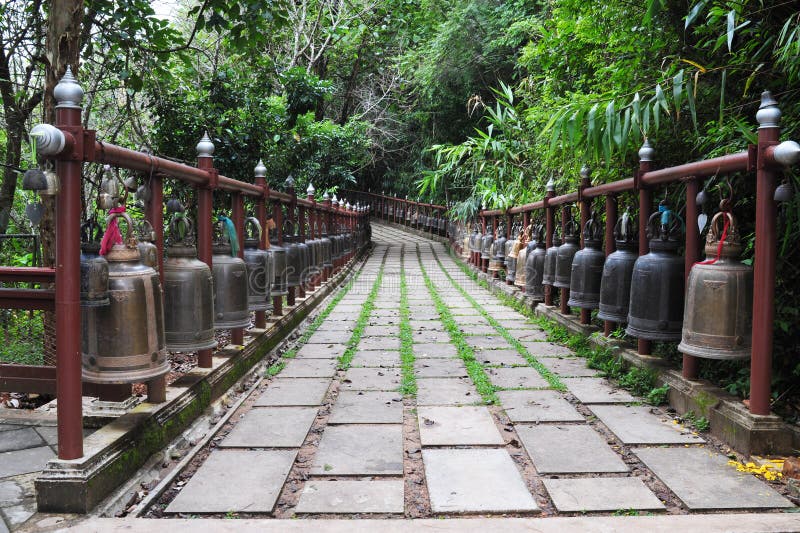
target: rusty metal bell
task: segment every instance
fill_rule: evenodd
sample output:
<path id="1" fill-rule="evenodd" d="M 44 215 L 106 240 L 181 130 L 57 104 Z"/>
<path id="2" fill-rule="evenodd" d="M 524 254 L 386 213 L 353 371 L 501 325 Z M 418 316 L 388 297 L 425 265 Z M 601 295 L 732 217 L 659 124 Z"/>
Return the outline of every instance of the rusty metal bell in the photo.
<path id="1" fill-rule="evenodd" d="M 528 252 L 528 248 L 531 238 L 532 225 L 528 225 L 520 234 L 518 241 L 517 264 L 517 268 L 514 279 L 514 285 L 522 291 L 524 292 L 526 280 L 526 261 Z"/>
<path id="2" fill-rule="evenodd" d="M 149 221 L 145 220 L 141 220 L 137 225 L 138 247 L 142 262 L 146 265 L 151 267 L 158 271 L 159 267 L 158 254 L 158 249 L 155 243 L 156 239 L 155 231 Z"/>
<path id="3" fill-rule="evenodd" d="M 616 224 L 614 230 L 616 250 L 607 257 L 603 269 L 600 290 L 600 297 L 598 318 L 617 323 L 623 323 L 627 322 L 630 298 L 631 279 L 635 262 L 638 257 L 638 239 L 635 220 L 630 214 L 630 210 L 626 211 Z"/>
<path id="4" fill-rule="evenodd" d="M 543 270 L 542 284 L 545 285 L 553 286 L 555 281 L 556 267 L 558 254 L 558 250 L 562 244 L 560 235 L 557 229 L 553 231 L 552 240 L 552 245 L 548 248 L 546 248 L 545 260 Z M 531 260 L 529 255 L 528 261 Z"/>
<path id="5" fill-rule="evenodd" d="M 298 287 L 300 284 L 300 276 L 303 269 L 303 259 L 301 250 L 299 245 L 296 241 L 293 229 L 293 223 L 288 219 L 284 221 L 283 228 L 284 233 L 283 236 L 284 246 L 286 250 L 286 263 L 287 285 L 290 288 Z M 289 225 L 292 229 L 286 230 Z"/>
<path id="6" fill-rule="evenodd" d="M 274 264 L 271 251 L 259 249 L 262 230 L 260 223 L 255 217 L 248 217 L 245 222 L 244 235 L 244 259 L 247 269 L 248 301 L 248 311 L 272 311 L 273 307 L 270 292 L 274 279 Z"/>
<path id="7" fill-rule="evenodd" d="M 648 221 L 647 234 L 649 241 L 649 252 L 637 259 L 634 265 L 631 281 L 630 299 L 626 333 L 637 338 L 656 341 L 680 341 L 683 317 L 685 277 L 684 272 L 684 260 L 676 253 L 680 245 L 681 221 L 668 207 L 663 200 L 658 212 L 652 214 Z"/>
<path id="8" fill-rule="evenodd" d="M 80 286 L 80 306 L 85 307 L 109 306 L 109 267 L 105 258 L 99 255 L 101 247 L 101 238 L 102 228 L 95 219 L 89 219 L 81 225 Z"/>
<path id="9" fill-rule="evenodd" d="M 518 225 L 513 225 L 511 233 L 511 239 L 506 241 L 506 284 L 513 285 L 515 280 L 517 267 L 517 262 L 520 249 L 519 237 L 520 229 Z"/>
<path id="10" fill-rule="evenodd" d="M 278 237 L 278 233 L 280 230 L 276 228 L 274 233 L 270 235 L 270 251 L 272 255 L 274 263 L 274 282 L 271 291 L 271 297 L 282 297 L 288 294 L 287 251 L 285 247 L 279 244 Z"/>
<path id="11" fill-rule="evenodd" d="M 217 344 L 214 334 L 214 283 L 211 269 L 203 262 L 198 260 L 192 221 L 184 216 L 177 216 L 172 219 L 169 226 L 169 243 L 165 251 L 166 257 L 164 264 L 164 293 L 166 345 L 169 350 L 179 352 L 189 352 L 214 348 Z"/>
<path id="12" fill-rule="evenodd" d="M 728 212 L 718 212 L 712 220 L 705 247 L 706 261 L 693 265 L 688 278 L 681 343 L 677 347 L 684 354 L 702 358 L 726 360 L 746 359 L 751 357 L 753 278 L 753 268 L 738 261 L 742 248 L 734 217 Z M 720 222 L 724 222 L 725 227 L 720 235 Z"/>
<path id="13" fill-rule="evenodd" d="M 575 254 L 572 264 L 570 283 L 570 295 L 567 305 L 585 309 L 594 309 L 599 306 L 601 281 L 605 259 L 605 256 L 601 248 L 602 228 L 599 222 L 595 221 L 595 215 L 593 214 L 584 227 L 584 247 Z"/>
<path id="14" fill-rule="evenodd" d="M 491 258 L 492 246 L 494 241 L 494 237 L 491 229 L 487 229 L 487 231 L 483 235 L 481 240 L 480 257 L 481 261 L 487 261 Z"/>
<path id="15" fill-rule="evenodd" d="M 534 238 L 529 246 L 526 258 L 525 293 L 535 301 L 544 301 L 544 282 L 545 266 L 549 254 L 553 264 L 557 256 L 558 236 L 554 233 L 553 240 L 554 246 L 547 250 L 545 249 L 544 226 L 538 225 L 534 231 Z M 553 252 L 549 253 L 551 249 Z"/>
<path id="16" fill-rule="evenodd" d="M 234 255 L 230 238 L 221 232 L 219 238 L 212 244 L 212 271 L 214 282 L 215 295 L 214 302 L 214 327 L 219 330 L 243 328 L 250 326 L 250 313 L 248 309 L 248 297 L 247 268 L 244 261 Z"/>
<path id="17" fill-rule="evenodd" d="M 505 236 L 505 226 L 501 223 L 497 228 L 495 240 L 494 239 L 490 249 L 488 271 L 492 273 L 494 277 L 499 277 L 499 272 L 505 268 L 505 244 L 507 240 Z"/>
<path id="18" fill-rule="evenodd" d="M 327 224 L 323 223 L 321 237 L 323 260 L 322 264 L 324 269 L 326 270 L 326 276 L 329 275 L 328 271 L 333 268 L 333 251 L 332 247 L 333 245 L 330 237 L 328 234 Z"/>
<path id="19" fill-rule="evenodd" d="M 558 249 L 555 270 L 555 276 L 553 286 L 559 288 L 569 288 L 571 279 L 572 263 L 575 255 L 579 249 L 579 243 L 578 226 L 574 220 L 570 220 L 565 224 L 564 243 Z"/>
<path id="20" fill-rule="evenodd" d="M 84 381 L 107 384 L 144 382 L 165 374 L 170 370 L 165 342 L 163 295 L 158 274 L 153 268 L 142 263 L 130 216 L 126 213 L 109 215 L 108 222 L 121 217 L 127 222 L 127 231 L 124 244 L 115 244 L 106 255 L 109 267 L 109 305 L 102 307 L 83 307 L 82 312 L 82 372 Z"/>

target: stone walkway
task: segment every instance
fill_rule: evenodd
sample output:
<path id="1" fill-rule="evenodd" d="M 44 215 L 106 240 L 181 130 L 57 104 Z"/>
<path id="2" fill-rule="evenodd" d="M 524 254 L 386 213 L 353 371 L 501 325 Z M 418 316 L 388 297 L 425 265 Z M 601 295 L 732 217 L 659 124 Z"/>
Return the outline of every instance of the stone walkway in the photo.
<path id="1" fill-rule="evenodd" d="M 377 245 L 357 280 L 242 417 L 164 510 L 166 515 L 263 514 L 286 518 L 294 516 L 371 516 L 407 518 L 485 514 L 549 515 L 592 512 L 636 514 L 717 510 L 774 510 L 792 507 L 791 502 L 757 478 L 728 466 L 728 459 L 660 411 L 613 387 L 564 347 L 548 343 L 543 332 L 463 274 L 442 245 L 384 226 L 375 226 L 373 238 Z"/>

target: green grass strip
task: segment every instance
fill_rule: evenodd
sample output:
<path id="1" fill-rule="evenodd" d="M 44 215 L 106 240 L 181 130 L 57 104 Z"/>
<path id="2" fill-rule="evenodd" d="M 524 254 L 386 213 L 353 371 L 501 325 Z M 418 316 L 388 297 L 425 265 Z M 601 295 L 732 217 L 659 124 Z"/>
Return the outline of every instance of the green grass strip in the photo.
<path id="1" fill-rule="evenodd" d="M 415 359 L 413 349 L 413 335 L 410 323 L 410 312 L 408 300 L 408 289 L 406 281 L 404 263 L 404 255 L 401 251 L 400 286 L 400 337 L 401 349 L 400 347 L 401 360 L 402 382 L 399 390 L 402 394 L 414 397 L 417 393 L 417 385 L 414 370 Z"/>
<path id="2" fill-rule="evenodd" d="M 367 326 L 370 315 L 374 308 L 374 302 L 378 294 L 382 282 L 386 252 L 382 259 L 381 265 L 368 297 L 363 305 L 356 324 L 353 329 L 352 335 L 347 343 L 347 348 L 343 354 L 338 358 L 338 368 L 341 370 L 347 370 L 350 366 L 366 326 Z"/>
<path id="3" fill-rule="evenodd" d="M 454 319 L 450 309 L 446 306 L 436 290 L 426 271 L 417 247 L 417 256 L 423 278 L 442 322 L 451 339 L 451 343 L 456 347 L 458 355 L 463 361 L 467 371 L 483 400 L 487 404 L 499 404 L 499 400 L 495 393 L 496 389 L 491 383 L 481 363 L 476 359 L 473 348 L 466 342 L 465 337 L 458 324 Z"/>
<path id="4" fill-rule="evenodd" d="M 518 340 L 487 311 L 459 284 L 454 279 L 441 263 L 441 261 L 434 251 L 434 256 L 439 267 L 447 278 L 471 304 L 489 322 L 491 326 L 525 358 L 530 366 L 536 369 L 549 384 L 553 388 L 562 392 L 567 390 L 565 386 L 556 375 L 538 361 L 519 340 Z"/>

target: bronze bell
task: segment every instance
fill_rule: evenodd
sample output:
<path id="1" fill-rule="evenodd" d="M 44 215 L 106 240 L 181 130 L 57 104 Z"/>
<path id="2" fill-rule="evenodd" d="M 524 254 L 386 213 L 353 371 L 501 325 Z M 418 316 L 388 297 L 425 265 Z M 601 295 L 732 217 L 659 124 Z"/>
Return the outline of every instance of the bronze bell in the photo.
<path id="1" fill-rule="evenodd" d="M 569 288 L 571 276 L 572 264 L 575 255 L 579 249 L 579 237 L 577 233 L 577 225 L 574 220 L 569 220 L 565 226 L 564 243 L 558 248 L 553 286 L 559 288 Z"/>
<path id="2" fill-rule="evenodd" d="M 170 370 L 165 342 L 164 313 L 159 275 L 153 268 L 142 263 L 130 216 L 126 213 L 109 215 L 108 222 L 120 217 L 127 221 L 127 231 L 124 244 L 115 244 L 106 255 L 109 267 L 109 305 L 104 307 L 84 307 L 82 317 L 82 372 L 84 381 L 107 384 L 144 382 L 165 374 Z"/>
<path id="3" fill-rule="evenodd" d="M 212 247 L 212 271 L 214 282 L 215 295 L 214 302 L 214 327 L 219 330 L 239 328 L 247 328 L 250 324 L 250 313 L 248 309 L 248 297 L 247 268 L 245 262 L 234 254 L 231 237 L 221 234 Z"/>
<path id="4" fill-rule="evenodd" d="M 109 267 L 105 258 L 99 255 L 101 247 L 101 238 L 102 228 L 94 218 L 88 220 L 81 225 L 80 288 L 80 306 L 85 307 L 109 306 Z"/>
<path id="5" fill-rule="evenodd" d="M 598 318 L 617 323 L 623 323 L 627 322 L 630 298 L 631 279 L 635 263 L 637 259 L 638 239 L 635 220 L 630 214 L 630 210 L 626 211 L 616 224 L 614 230 L 616 250 L 607 257 L 603 269 L 600 290 L 600 297 Z"/>
<path id="6" fill-rule="evenodd" d="M 492 273 L 495 278 L 499 276 L 499 272 L 505 268 L 505 245 L 506 241 L 505 232 L 505 226 L 500 224 L 496 232 L 496 237 L 493 242 L 490 249 L 488 271 Z"/>
<path id="7" fill-rule="evenodd" d="M 248 311 L 272 311 L 272 300 L 270 294 L 270 289 L 274 281 L 274 267 L 271 252 L 259 249 L 261 238 L 261 225 L 256 217 L 248 217 L 245 222 L 244 233 L 245 240 L 244 253 L 244 259 L 247 269 L 248 301 Z"/>
<path id="8" fill-rule="evenodd" d="M 214 285 L 211 269 L 203 262 L 198 260 L 192 221 L 184 216 L 177 216 L 172 219 L 169 226 L 169 243 L 165 251 L 166 257 L 164 264 L 164 292 L 166 345 L 169 350 L 179 352 L 189 352 L 214 348 L 217 344 L 214 335 Z"/>
<path id="9" fill-rule="evenodd" d="M 511 236 L 512 238 L 506 241 L 506 284 L 513 285 L 516 277 L 517 261 L 520 248 L 519 241 L 519 232 L 520 228 L 516 224 L 512 228 Z"/>
<path id="10" fill-rule="evenodd" d="M 738 260 L 742 247 L 733 216 L 728 212 L 723 211 L 716 214 L 712 220 L 705 247 L 706 261 L 693 265 L 688 278 L 682 335 L 678 350 L 685 354 L 703 358 L 729 360 L 746 359 L 751 357 L 753 278 L 753 269 Z M 724 237 L 720 235 L 719 223 L 724 221 L 726 227 L 723 231 Z"/>
<path id="11" fill-rule="evenodd" d="M 333 268 L 333 259 L 332 242 L 328 234 L 327 224 L 323 223 L 321 237 L 323 260 L 322 264 L 326 274 L 326 279 L 329 274 L 329 270 Z"/>
<path id="12" fill-rule="evenodd" d="M 603 234 L 601 225 L 596 221 L 594 212 L 584 227 L 584 247 L 575 254 L 572 264 L 570 283 L 570 296 L 567 305 L 585 309 L 594 309 L 599 306 L 601 281 L 605 257 L 601 247 L 601 239 Z"/>
<path id="13" fill-rule="evenodd" d="M 155 232 L 149 221 L 145 220 L 141 220 L 137 226 L 137 235 L 139 240 L 138 247 L 140 254 L 142 263 L 153 268 L 157 271 L 159 270 L 158 249 L 155 244 L 156 238 Z"/>
<path id="14" fill-rule="evenodd" d="M 303 258 L 301 255 L 301 249 L 299 245 L 296 241 L 295 235 L 293 230 L 293 223 L 288 219 L 284 221 L 284 246 L 286 250 L 286 262 L 287 284 L 289 288 L 298 287 L 300 284 L 300 277 L 303 270 Z M 292 230 L 287 230 L 287 225 L 292 227 Z"/>
<path id="15" fill-rule="evenodd" d="M 279 229 L 276 228 L 274 233 L 270 237 L 270 251 L 272 255 L 274 263 L 274 282 L 271 291 L 271 297 L 282 297 L 288 294 L 288 284 L 287 279 L 288 275 L 287 268 L 287 252 L 285 247 L 280 245 L 278 239 L 278 233 Z"/>
<path id="16" fill-rule="evenodd" d="M 683 316 L 685 277 L 683 259 L 676 253 L 680 245 L 681 221 L 667 206 L 666 201 L 662 201 L 658 212 L 652 214 L 648 221 L 647 234 L 649 241 L 649 252 L 636 260 L 632 273 L 627 332 L 631 336 L 643 339 L 657 341 L 680 341 Z"/>
<path id="17" fill-rule="evenodd" d="M 494 241 L 493 235 L 490 229 L 487 228 L 487 230 L 483 235 L 481 240 L 480 259 L 480 265 L 485 273 L 487 271 L 488 263 L 491 257 L 492 245 Z"/>
<path id="18" fill-rule="evenodd" d="M 535 301 L 544 301 L 544 277 L 548 255 L 552 264 L 554 264 L 557 257 L 557 248 L 559 239 L 556 233 L 553 237 L 553 246 L 549 249 L 545 250 L 544 228 L 542 225 L 538 225 L 535 230 L 535 239 L 529 244 L 525 267 L 526 273 L 526 278 L 525 293 Z M 555 269 L 551 265 L 551 272 Z"/>
<path id="19" fill-rule="evenodd" d="M 558 254 L 558 249 L 561 245 L 561 238 L 557 228 L 553 233 L 552 238 L 552 245 L 548 248 L 546 248 L 545 260 L 543 270 L 542 284 L 545 285 L 553 286 L 555 281 L 556 265 Z M 532 260 L 529 253 L 528 261 Z"/>
<path id="20" fill-rule="evenodd" d="M 517 269 L 515 273 L 514 284 L 517 288 L 524 292 L 526 281 L 526 262 L 528 251 L 528 247 L 530 243 L 530 235 L 533 227 L 529 224 L 521 233 L 518 239 L 518 246 L 519 250 L 517 253 Z"/>

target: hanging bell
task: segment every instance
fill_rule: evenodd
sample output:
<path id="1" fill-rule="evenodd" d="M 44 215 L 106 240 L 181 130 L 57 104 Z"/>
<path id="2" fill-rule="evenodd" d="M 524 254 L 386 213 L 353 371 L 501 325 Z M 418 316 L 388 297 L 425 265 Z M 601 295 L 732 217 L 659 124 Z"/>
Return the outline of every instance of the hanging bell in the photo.
<path id="1" fill-rule="evenodd" d="M 245 222 L 244 260 L 247 268 L 248 300 L 248 311 L 272 311 L 273 308 L 269 290 L 274 282 L 274 266 L 272 256 L 269 251 L 259 249 L 261 238 L 261 227 L 259 221 L 254 217 L 248 217 Z"/>
<path id="2" fill-rule="evenodd" d="M 635 220 L 628 209 L 616 223 L 614 231 L 616 250 L 607 257 L 603 269 L 600 290 L 600 297 L 598 319 L 618 323 L 623 323 L 627 322 L 630 299 L 631 279 L 635 262 L 637 258 L 638 240 Z"/>
<path id="3" fill-rule="evenodd" d="M 648 220 L 647 235 L 649 242 L 649 252 L 637 259 L 634 265 L 631 281 L 627 334 L 641 339 L 657 341 L 680 341 L 683 317 L 685 278 L 683 259 L 676 254 L 680 246 L 681 221 L 663 200 L 657 212 L 652 214 Z"/>
<path id="4" fill-rule="evenodd" d="M 82 307 L 96 307 L 109 305 L 109 265 L 105 258 L 99 255 L 101 247 L 101 237 L 102 229 L 95 219 L 89 219 L 81 225 L 80 288 L 80 303 Z"/>
<path id="5" fill-rule="evenodd" d="M 480 259 L 480 264 L 484 272 L 486 272 L 488 267 L 488 263 L 492 256 L 491 254 L 492 250 L 492 245 L 494 241 L 494 237 L 490 229 L 486 229 L 488 230 L 483 234 L 481 242 Z"/>
<path id="6" fill-rule="evenodd" d="M 594 212 L 584 227 L 584 247 L 575 254 L 572 264 L 570 283 L 570 295 L 567 305 L 585 309 L 595 309 L 599 306 L 601 281 L 605 257 L 601 248 L 602 226 L 596 221 Z"/>
<path id="7" fill-rule="evenodd" d="M 688 278 L 682 335 L 678 350 L 685 354 L 702 358 L 726 360 L 748 359 L 751 355 L 753 280 L 753 268 L 738 261 L 742 247 L 733 216 L 728 212 L 719 212 L 712 220 L 705 247 L 706 261 L 693 265 Z M 724 221 L 726 227 L 720 236 L 719 223 Z"/>
<path id="8" fill-rule="evenodd" d="M 189 218 L 181 216 L 172 218 L 169 227 L 169 244 L 165 251 L 164 276 L 165 328 L 167 350 L 178 352 L 191 352 L 216 347 L 214 320 L 214 283 L 211 269 L 203 262 L 197 259 L 197 252 L 194 240 L 193 224 Z"/>
<path id="9" fill-rule="evenodd" d="M 109 267 L 109 305 L 104 307 L 84 307 L 82 315 L 82 374 L 85 381 L 96 383 L 131 383 L 147 381 L 167 373 L 170 368 L 166 352 L 162 291 L 158 274 L 154 269 L 142 263 L 133 229 L 133 223 L 127 213 L 109 215 L 108 222 L 121 217 L 127 222 L 127 233 L 124 244 L 115 244 L 106 255 Z"/>
<path id="10" fill-rule="evenodd" d="M 232 243 L 221 227 L 218 232 L 218 237 L 212 245 L 212 271 L 215 292 L 214 303 L 214 328 L 220 330 L 249 327 L 250 323 L 250 315 L 248 307 L 247 267 L 243 260 L 233 255 Z"/>
<path id="11" fill-rule="evenodd" d="M 294 224 L 287 218 L 284 222 L 283 226 L 284 234 L 284 243 L 286 250 L 286 262 L 287 284 L 290 289 L 300 285 L 301 274 L 304 268 L 304 258 L 300 246 L 296 241 L 294 229 Z M 287 230 L 287 226 L 291 228 Z"/>
<path id="12" fill-rule="evenodd" d="M 515 225 L 512 229 L 511 237 L 506 243 L 506 283 L 509 285 L 514 285 L 516 274 L 518 256 L 521 246 L 519 240 L 519 227 Z"/>
<path id="13" fill-rule="evenodd" d="M 274 262 L 274 281 L 271 292 L 271 297 L 276 298 L 288 295 L 287 268 L 287 251 L 285 247 L 279 244 L 278 235 L 279 229 L 275 227 L 275 231 L 270 236 L 270 250 L 272 254 Z"/>
<path id="14" fill-rule="evenodd" d="M 517 267 L 514 280 L 514 286 L 524 293 L 526 281 L 526 262 L 528 251 L 528 247 L 531 243 L 531 234 L 532 228 L 529 224 L 521 233 L 518 239 L 518 243 L 519 250 L 517 254 Z"/>
<path id="15" fill-rule="evenodd" d="M 149 221 L 145 220 L 141 220 L 137 225 L 138 247 L 142 263 L 158 271 L 159 266 L 158 261 L 158 249 L 155 243 L 156 239 L 155 231 Z"/>
<path id="16" fill-rule="evenodd" d="M 109 210 L 119 206 L 119 189 L 116 177 L 112 173 L 109 165 L 105 165 L 104 170 L 104 179 L 101 181 L 100 192 L 98 199 L 98 208 L 102 210 Z"/>
<path id="17" fill-rule="evenodd" d="M 322 228 L 322 238 L 321 238 L 323 254 L 323 268 L 326 281 L 332 273 L 333 265 L 333 243 L 328 233 L 327 224 L 323 223 Z"/>
<path id="18" fill-rule="evenodd" d="M 555 268 L 555 275 L 553 287 L 570 289 L 570 284 L 573 258 L 579 249 L 578 225 L 573 220 L 569 220 L 565 226 L 564 243 L 558 249 Z"/>
<path id="19" fill-rule="evenodd" d="M 499 272 L 505 268 L 505 244 L 507 240 L 505 236 L 505 226 L 500 224 L 496 232 L 496 237 L 494 240 L 490 249 L 490 256 L 488 268 L 488 272 L 491 272 L 493 277 L 495 278 L 499 277 Z"/>
<path id="20" fill-rule="evenodd" d="M 552 240 L 552 245 L 548 248 L 546 248 L 545 260 L 543 268 L 542 281 L 543 285 L 553 286 L 555 282 L 556 266 L 558 255 L 558 250 L 562 244 L 560 235 L 557 229 L 553 231 Z M 531 261 L 530 254 L 527 261 Z M 528 274 L 530 276 L 530 270 Z"/>
<path id="21" fill-rule="evenodd" d="M 529 244 L 526 258 L 525 271 L 525 293 L 535 301 L 539 302 L 544 301 L 545 294 L 544 289 L 544 278 L 548 259 L 550 260 L 551 266 L 551 280 L 554 276 L 554 268 L 557 257 L 557 250 L 560 240 L 557 234 L 554 231 L 553 240 L 553 246 L 549 249 L 545 248 L 546 244 L 544 236 L 544 226 L 538 225 L 535 230 L 535 239 Z"/>

